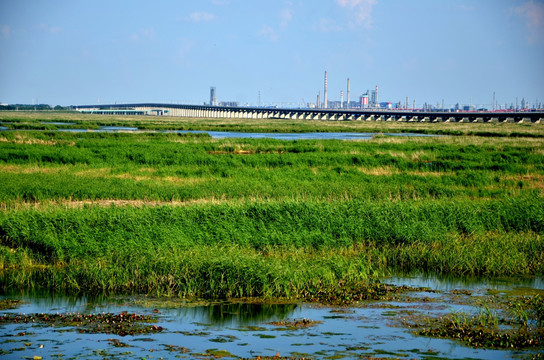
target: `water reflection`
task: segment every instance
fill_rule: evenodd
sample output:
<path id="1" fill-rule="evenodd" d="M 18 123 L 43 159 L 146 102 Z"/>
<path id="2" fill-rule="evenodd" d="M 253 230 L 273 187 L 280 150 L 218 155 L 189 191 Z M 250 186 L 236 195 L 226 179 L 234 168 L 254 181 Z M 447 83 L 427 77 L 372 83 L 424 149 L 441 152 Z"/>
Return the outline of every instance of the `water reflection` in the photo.
<path id="1" fill-rule="evenodd" d="M 40 324 L 0 324 L 0 338 L 10 339 L 0 345 L 5 355 L 17 358 L 35 355 L 50 358 L 62 353 L 66 358 L 82 358 L 101 359 L 104 354 L 121 359 L 139 357 L 151 359 L 172 358 L 178 355 L 188 358 L 199 358 L 210 349 L 222 349 L 235 357 L 252 358 L 274 355 L 300 357 L 304 354 L 314 359 L 379 357 L 388 356 L 399 358 L 470 358 L 491 359 L 534 355 L 535 350 L 493 350 L 475 349 L 451 340 L 416 336 L 410 329 L 399 326 L 399 321 L 413 314 L 447 313 L 453 311 L 478 312 L 471 303 L 460 298 L 483 295 L 488 288 L 514 288 L 525 287 L 542 289 L 544 284 L 542 277 L 529 279 L 466 279 L 414 275 L 389 278 L 386 282 L 417 287 L 428 287 L 439 292 L 420 291 L 408 294 L 409 299 L 390 302 L 365 302 L 349 308 L 318 306 L 307 304 L 246 303 L 242 302 L 191 303 L 177 298 L 156 299 L 145 296 L 105 297 L 72 297 L 49 295 L 45 293 L 11 293 L 1 297 L 18 298 L 25 302 L 16 309 L 0 311 L 0 313 L 96 313 L 109 312 L 118 314 L 124 312 L 150 315 L 156 320 L 148 326 L 156 325 L 166 329 L 159 333 L 136 336 L 118 336 L 110 334 L 79 334 L 75 326 L 44 326 Z M 276 322 L 295 323 L 297 319 L 309 319 L 314 323 L 307 327 L 295 327 Z M 450 291 L 453 289 L 475 289 L 466 294 Z M 127 348 L 118 348 L 112 339 L 124 343 Z M 182 347 L 188 350 L 184 353 L 171 352 Z M 42 349 L 37 344 L 46 344 Z"/>
<path id="2" fill-rule="evenodd" d="M 199 314 L 202 320 L 216 324 L 234 323 L 241 324 L 245 324 L 257 322 L 267 322 L 286 318 L 297 308 L 297 304 L 259 304 L 237 303 L 225 303 L 204 307 L 194 308 L 195 312 Z"/>
<path id="3" fill-rule="evenodd" d="M 465 277 L 443 276 L 420 274 L 416 274 L 406 275 L 406 274 L 383 279 L 384 282 L 391 284 L 400 286 L 404 285 L 414 287 L 426 287 L 442 291 L 447 291 L 457 289 L 477 290 L 490 289 L 507 290 L 517 288 L 527 288 L 540 290 L 544 290 L 544 277 L 519 277 L 515 278 L 503 277 L 488 278 L 482 277 Z"/>
<path id="4" fill-rule="evenodd" d="M 70 122 L 64 122 L 46 121 L 42 121 L 41 124 L 51 125 L 68 126 L 75 125 L 78 123 Z"/>

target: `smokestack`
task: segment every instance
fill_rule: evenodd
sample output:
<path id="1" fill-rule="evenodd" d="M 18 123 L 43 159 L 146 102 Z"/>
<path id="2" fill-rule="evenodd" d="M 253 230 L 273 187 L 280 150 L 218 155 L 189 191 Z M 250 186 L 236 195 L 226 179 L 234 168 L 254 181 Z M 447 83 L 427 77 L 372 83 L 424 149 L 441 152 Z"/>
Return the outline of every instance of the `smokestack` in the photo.
<path id="1" fill-rule="evenodd" d="M 317 95 L 316 108 L 319 109 L 320 107 L 320 93 L 319 91 Z"/>
<path id="2" fill-rule="evenodd" d="M 216 92 L 216 88 L 214 87 L 210 87 L 210 106 L 216 106 L 217 104 Z"/>
<path id="3" fill-rule="evenodd" d="M 493 103 L 492 108 L 494 112 L 496 110 L 495 103 L 496 105 L 495 96 L 495 92 L 493 92 Z"/>
<path id="4" fill-rule="evenodd" d="M 375 89 L 376 94 L 375 99 L 376 106 L 377 106 L 379 102 L 378 97 L 378 85 L 376 85 L 376 91 Z"/>
<path id="5" fill-rule="evenodd" d="M 340 108 L 343 108 L 344 107 L 343 98 L 343 91 L 342 89 L 340 94 L 341 96 L 341 101 Z"/>
<path id="6" fill-rule="evenodd" d="M 350 80 L 348 77 L 347 82 L 347 102 L 346 107 L 349 108 L 350 106 Z"/>
<path id="7" fill-rule="evenodd" d="M 324 104 L 323 108 L 328 108 L 327 90 L 327 71 L 325 71 L 324 80 Z"/>

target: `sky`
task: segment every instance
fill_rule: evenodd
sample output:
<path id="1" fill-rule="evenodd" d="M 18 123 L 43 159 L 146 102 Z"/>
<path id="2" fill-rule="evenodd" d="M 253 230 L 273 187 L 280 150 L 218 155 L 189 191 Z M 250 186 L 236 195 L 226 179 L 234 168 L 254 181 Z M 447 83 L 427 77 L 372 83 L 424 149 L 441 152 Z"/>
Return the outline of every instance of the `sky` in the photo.
<path id="1" fill-rule="evenodd" d="M 0 103 L 68 105 L 156 102 L 198 104 L 209 102 L 210 87 L 215 86 L 218 101 L 237 101 L 241 104 L 295 106 L 316 101 L 318 92 L 323 97 L 324 71 L 328 73 L 328 100 L 340 100 L 340 90 L 347 99 L 347 77 L 351 82 L 351 101 L 356 100 L 368 90 L 379 86 L 379 100 L 414 104 L 470 104 L 491 107 L 494 93 L 498 104 L 514 104 L 524 98 L 528 103 L 544 102 L 544 0 L 257 0 L 144 1 L 130 0 L 0 0 Z"/>

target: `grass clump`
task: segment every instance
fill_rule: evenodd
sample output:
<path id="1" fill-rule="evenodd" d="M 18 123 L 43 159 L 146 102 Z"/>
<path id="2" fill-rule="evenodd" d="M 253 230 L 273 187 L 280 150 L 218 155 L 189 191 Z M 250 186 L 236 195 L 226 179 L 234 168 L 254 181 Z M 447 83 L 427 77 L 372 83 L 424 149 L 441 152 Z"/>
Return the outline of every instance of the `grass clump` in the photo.
<path id="1" fill-rule="evenodd" d="M 542 327 L 542 317 L 541 310 L 544 303 L 540 295 L 519 298 L 508 304 L 506 311 L 494 310 L 485 305 L 481 307 L 478 314 L 454 313 L 435 319 L 428 319 L 428 324 L 417 331 L 419 335 L 456 339 L 472 347 L 495 348 L 542 348 L 544 341 L 544 327 Z"/>

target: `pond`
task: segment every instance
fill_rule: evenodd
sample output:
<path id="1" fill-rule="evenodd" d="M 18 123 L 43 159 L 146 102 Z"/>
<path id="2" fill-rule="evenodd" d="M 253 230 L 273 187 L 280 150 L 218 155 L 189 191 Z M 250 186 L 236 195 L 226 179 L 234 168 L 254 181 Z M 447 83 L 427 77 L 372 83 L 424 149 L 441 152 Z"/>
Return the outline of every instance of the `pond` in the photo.
<path id="1" fill-rule="evenodd" d="M 487 296 L 491 293 L 524 289 L 543 292 L 544 283 L 541 278 L 522 281 L 481 281 L 471 282 L 423 277 L 392 278 L 385 281 L 399 285 L 424 286 L 394 301 L 380 302 L 365 302 L 350 306 L 323 306 L 316 304 L 286 303 L 255 303 L 239 301 L 207 303 L 192 303 L 177 299 L 159 299 L 143 296 L 89 299 L 85 297 L 74 298 L 31 295 L 13 295 L 8 298 L 23 300 L 20 304 L 0 312 L 4 321 L 0 322 L 0 354 L 15 358 L 33 357 L 70 359 L 135 358 L 157 359 L 166 358 L 203 358 L 222 357 L 226 359 L 268 357 L 287 357 L 321 359 L 348 359 L 364 357 L 425 358 L 470 358 L 487 359 L 508 358 L 536 354 L 537 350 L 488 350 L 469 347 L 452 340 L 431 338 L 417 335 L 403 324 L 403 319 L 420 314 L 442 314 L 454 311 L 476 311 L 469 298 Z M 115 331 L 115 326 L 121 326 L 123 316 L 135 318 L 135 313 L 142 317 L 136 330 Z M 96 320 L 94 324 L 79 322 L 74 319 L 93 313 Z"/>

